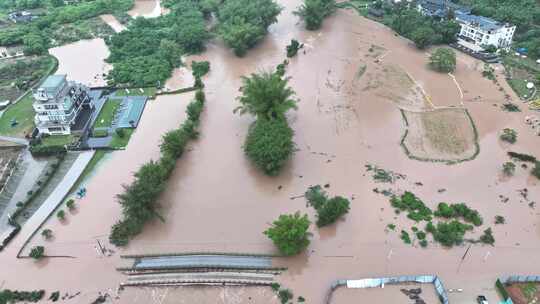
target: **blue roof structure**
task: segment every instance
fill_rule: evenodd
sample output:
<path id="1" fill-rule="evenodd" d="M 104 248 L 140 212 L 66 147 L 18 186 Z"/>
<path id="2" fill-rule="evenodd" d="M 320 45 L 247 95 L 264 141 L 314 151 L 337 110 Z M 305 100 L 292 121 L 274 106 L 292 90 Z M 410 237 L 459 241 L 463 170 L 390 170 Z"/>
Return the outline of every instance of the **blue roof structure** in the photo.
<path id="1" fill-rule="evenodd" d="M 478 27 L 485 31 L 491 31 L 496 30 L 502 27 L 502 23 L 499 22 L 490 18 L 475 15 L 460 13 L 456 13 L 456 18 L 460 21 L 466 22 L 478 25 Z"/>

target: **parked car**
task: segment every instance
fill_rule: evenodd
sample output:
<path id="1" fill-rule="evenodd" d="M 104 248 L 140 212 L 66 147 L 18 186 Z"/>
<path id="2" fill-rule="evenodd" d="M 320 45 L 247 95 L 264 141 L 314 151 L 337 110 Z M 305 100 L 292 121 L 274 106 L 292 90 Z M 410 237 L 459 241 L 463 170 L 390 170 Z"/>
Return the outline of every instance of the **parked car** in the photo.
<path id="1" fill-rule="evenodd" d="M 480 304 L 488 304 L 487 298 L 485 296 L 481 295 L 480 294 L 477 298 L 477 303 Z"/>

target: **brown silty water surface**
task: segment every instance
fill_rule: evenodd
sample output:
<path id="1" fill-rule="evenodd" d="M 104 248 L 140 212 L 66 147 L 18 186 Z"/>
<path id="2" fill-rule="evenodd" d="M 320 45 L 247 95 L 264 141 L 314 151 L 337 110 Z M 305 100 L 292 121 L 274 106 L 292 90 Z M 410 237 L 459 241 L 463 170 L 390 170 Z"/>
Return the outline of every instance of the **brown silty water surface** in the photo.
<path id="1" fill-rule="evenodd" d="M 56 74 L 67 74 L 69 80 L 77 81 L 89 86 L 106 86 L 106 80 L 104 75 L 113 67 L 104 61 L 109 55 L 109 51 L 103 39 L 97 38 L 98 39 L 83 40 L 70 44 L 50 49 L 49 53 L 58 59 L 59 65 Z"/>
<path id="2" fill-rule="evenodd" d="M 505 97 L 492 82 L 482 77 L 477 61 L 459 53 L 455 76 L 463 93 L 463 101 L 477 125 L 481 152 L 475 160 L 451 166 L 408 159 L 399 145 L 404 126 L 397 102 L 373 89 L 363 90 L 383 65 L 403 69 L 430 98 L 434 106 L 461 106 L 460 91 L 449 75 L 435 73 L 426 67 L 427 53 L 417 50 L 406 40 L 397 37 L 388 28 L 363 18 L 351 11 L 340 11 L 326 20 L 322 31 L 307 32 L 291 13 L 301 1 L 279 1 L 285 8 L 277 24 L 271 26 L 269 36 L 244 58 L 237 58 L 220 41 L 211 42 L 204 54 L 194 60 L 210 60 L 211 71 L 204 81 L 208 101 L 202 117 L 201 138 L 183 155 L 159 202 L 166 222 L 154 221 L 128 247 L 117 251 L 109 258 L 100 257 L 96 250 L 96 239 L 106 242 L 110 226 L 120 218 L 120 209 L 113 196 L 121 191 L 121 184 L 132 181 L 131 175 L 142 163 L 158 156 L 160 135 L 184 121 L 183 110 L 192 95 L 159 97 L 148 104 L 143 119 L 126 150 L 114 154 L 88 185 L 88 196 L 80 201 L 78 214 L 68 216 L 69 225 L 61 224 L 53 217 L 46 226 L 54 231 L 55 239 L 45 246 L 49 255 L 70 255 L 76 259 L 47 259 L 38 263 L 13 258 L 22 241 L 17 239 L 0 255 L 2 265 L 9 265 L 0 277 L 6 288 L 82 291 L 88 299 L 100 291 L 114 290 L 124 278 L 113 269 L 119 264 L 118 252 L 178 252 L 188 250 L 275 253 L 273 245 L 262 233 L 279 214 L 300 210 L 315 218 L 303 199 L 289 199 L 302 194 L 311 184 L 330 184 L 329 194 L 351 197 L 351 212 L 335 225 L 323 229 L 312 228 L 312 243 L 303 255 L 276 259 L 276 265 L 290 268 L 277 279 L 310 303 L 322 303 L 333 280 L 409 274 L 438 274 L 447 288 L 464 288 L 464 293 L 450 294 L 451 303 L 469 303 L 480 293 L 487 295 L 490 301 L 497 301 L 493 286 L 496 276 L 515 273 L 540 273 L 536 257 L 540 244 L 537 210 L 530 208 L 516 190 L 528 187 L 530 201 L 539 200 L 538 181 L 519 165 L 513 178 L 504 178 L 500 174 L 508 149 L 540 156 L 539 138 L 523 122 L 527 109 L 521 113 L 507 113 L 499 109 Z M 293 37 L 307 44 L 289 64 L 287 75 L 299 99 L 298 109 L 287 116 L 294 131 L 298 151 L 278 177 L 264 177 L 243 155 L 241 146 L 252 118 L 233 115 L 242 75 L 272 69 L 285 58 L 285 47 Z M 467 247 L 457 247 L 449 250 L 430 243 L 427 249 L 404 245 L 397 233 L 384 231 L 388 223 L 395 223 L 399 231 L 412 225 L 403 215 L 396 217 L 386 197 L 372 193 L 375 187 L 411 190 L 433 208 L 439 202 L 464 202 L 481 212 L 486 223 L 475 235 L 491 225 L 497 241 L 494 247 L 473 245 L 464 261 L 460 262 Z M 394 185 L 376 184 L 363 168 L 367 162 L 408 175 Z M 509 148 L 498 140 L 498 131 L 510 126 L 519 132 L 518 142 Z M 117 302 L 132 304 L 142 291 L 128 289 Z M 388 51 L 378 64 L 369 50 L 372 43 Z M 508 224 L 492 226 L 494 215 L 504 215 Z M 500 74 L 501 86 L 515 98 Z M 404 101 L 410 92 L 396 88 Z M 359 67 L 366 65 L 365 73 L 358 78 Z M 499 194 L 509 198 L 507 203 L 500 202 Z M 39 236 L 31 244 L 43 243 Z"/>
<path id="3" fill-rule="evenodd" d="M 161 7 L 160 0 L 136 0 L 132 9 L 127 13 L 133 17 L 143 17 L 148 18 L 157 17 L 169 11 L 166 9 Z"/>

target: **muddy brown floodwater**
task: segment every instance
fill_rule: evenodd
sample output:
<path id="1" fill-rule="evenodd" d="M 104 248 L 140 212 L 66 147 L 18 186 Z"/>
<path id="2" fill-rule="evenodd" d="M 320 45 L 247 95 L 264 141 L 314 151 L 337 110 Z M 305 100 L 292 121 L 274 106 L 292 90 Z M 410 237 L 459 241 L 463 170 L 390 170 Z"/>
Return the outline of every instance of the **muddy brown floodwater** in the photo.
<path id="1" fill-rule="evenodd" d="M 104 61 L 109 55 L 109 51 L 103 39 L 97 38 L 98 39 L 83 40 L 70 44 L 49 49 L 49 53 L 58 59 L 59 65 L 56 74 L 67 74 L 69 80 L 77 81 L 90 86 L 106 86 L 106 80 L 104 75 L 113 67 Z"/>
<path id="2" fill-rule="evenodd" d="M 7 288 L 79 291 L 88 299 L 100 292 L 113 292 L 124 277 L 115 271 L 121 252 L 174 252 L 192 250 L 275 253 L 274 245 L 261 233 L 280 214 L 299 210 L 315 217 L 303 199 L 289 199 L 304 193 L 309 185 L 329 183 L 331 194 L 353 198 L 351 210 L 341 222 L 322 229 L 312 228 L 312 241 L 305 253 L 294 257 L 276 259 L 274 264 L 289 267 L 277 280 L 311 303 L 322 303 L 332 282 L 339 279 L 357 279 L 389 275 L 437 274 L 448 288 L 462 288 L 464 293 L 449 294 L 451 303 L 471 303 L 478 294 L 485 294 L 491 302 L 499 301 L 493 285 L 499 275 L 540 273 L 537 256 L 540 245 L 537 210 L 527 204 L 540 198 L 539 182 L 518 165 L 514 178 L 501 178 L 500 172 L 509 149 L 540 156 L 539 138 L 522 121 L 531 112 L 509 113 L 500 110 L 505 95 L 491 81 L 481 76 L 481 63 L 459 52 L 455 77 L 464 98 L 450 76 L 427 69 L 427 55 L 382 25 L 359 16 L 353 11 L 341 10 L 327 19 L 321 31 L 307 32 L 292 13 L 301 0 L 282 0 L 284 10 L 264 41 L 243 58 L 238 58 L 218 40 L 211 42 L 204 54 L 191 59 L 211 61 L 211 71 L 204 79 L 208 102 L 201 121 L 201 136 L 179 162 L 159 202 L 166 222 L 154 221 L 125 248 L 108 258 L 98 256 L 96 240 L 106 243 L 110 226 L 120 218 L 120 209 L 114 198 L 123 184 L 132 181 L 131 175 L 142 163 L 158 156 L 160 135 L 184 121 L 183 111 L 192 95 L 164 96 L 150 102 L 127 150 L 115 153 L 88 184 L 88 195 L 80 202 L 77 214 L 69 216 L 68 225 L 52 219 L 45 226 L 54 230 L 55 240 L 46 244 L 47 254 L 75 256 L 74 259 L 46 259 L 40 262 L 15 259 L 14 255 L 23 240 L 16 239 L 0 256 L 3 269 L 0 278 Z M 403 70 L 429 97 L 434 107 L 463 105 L 469 110 L 478 130 L 480 153 L 474 160 L 451 166 L 408 159 L 399 144 L 405 127 L 396 101 L 368 85 L 383 72 L 381 65 Z M 299 100 L 298 109 L 288 114 L 298 151 L 278 177 L 265 177 L 244 157 L 241 147 L 252 117 L 233 115 L 242 75 L 272 69 L 285 58 L 285 47 L 293 37 L 307 44 L 289 64 L 287 74 Z M 475 229 L 474 236 L 490 225 L 497 240 L 494 246 L 472 245 L 465 260 L 461 261 L 467 247 L 443 248 L 431 243 L 424 249 L 403 244 L 397 233 L 384 231 L 387 224 L 395 223 L 398 231 L 412 225 L 404 216 L 396 216 L 385 197 L 371 191 L 376 187 L 411 190 L 433 208 L 439 202 L 465 202 L 484 216 L 485 226 Z M 364 167 L 368 162 L 404 174 L 408 177 L 392 185 L 374 183 Z M 518 130 L 518 142 L 510 147 L 498 141 L 498 134 L 505 126 Z M 127 290 L 116 303 L 133 303 L 145 290 Z M 508 224 L 493 226 L 494 215 L 504 215 Z M 516 99 L 498 69 L 498 77 L 504 90 Z M 516 190 L 528 188 L 530 202 L 526 201 Z M 211 299 L 201 299 L 199 303 L 216 303 Z M 510 198 L 506 204 L 501 202 L 500 195 Z M 30 245 L 43 243 L 38 236 Z M 397 91 L 393 95 L 412 93 Z"/>
<path id="3" fill-rule="evenodd" d="M 160 0 L 136 0 L 134 6 L 129 12 L 127 13 L 133 17 L 141 17 L 148 18 L 157 17 L 169 11 L 165 8 L 162 8 L 161 5 Z"/>

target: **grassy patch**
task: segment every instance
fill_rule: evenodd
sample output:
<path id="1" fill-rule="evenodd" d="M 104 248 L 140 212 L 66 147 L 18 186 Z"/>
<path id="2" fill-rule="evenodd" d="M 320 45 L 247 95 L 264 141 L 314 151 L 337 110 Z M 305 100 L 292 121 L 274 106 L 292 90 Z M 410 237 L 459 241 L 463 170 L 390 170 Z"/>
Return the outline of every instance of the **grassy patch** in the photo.
<path id="1" fill-rule="evenodd" d="M 108 99 L 105 103 L 99 114 L 99 115 L 96 120 L 94 126 L 94 128 L 106 127 L 110 127 L 117 109 L 120 104 L 121 100 L 112 99 Z"/>
<path id="2" fill-rule="evenodd" d="M 520 98 L 522 98 L 525 96 L 529 97 L 530 93 L 532 93 L 532 90 L 529 90 L 526 86 L 527 82 L 523 79 L 518 79 L 514 78 L 512 79 L 508 79 L 507 81 L 508 83 Z"/>
<path id="3" fill-rule="evenodd" d="M 52 135 L 50 136 L 46 136 L 42 138 L 40 146 L 62 146 L 67 145 L 75 141 L 76 140 L 76 136 L 72 135 Z"/>
<path id="4" fill-rule="evenodd" d="M 126 147 L 129 141 L 131 136 L 135 129 L 134 128 L 130 128 L 128 129 L 124 129 L 124 135 L 125 136 L 121 137 L 115 132 L 109 145 L 112 148 L 122 148 Z"/>
<path id="5" fill-rule="evenodd" d="M 130 93 L 126 92 L 126 89 L 120 89 L 116 91 L 116 96 L 146 96 L 151 97 L 155 96 L 157 89 L 154 87 L 149 87 L 145 88 L 132 88 L 128 89 Z"/>
<path id="6" fill-rule="evenodd" d="M 9 106 L 0 119 L 0 135 L 9 136 L 14 136 L 23 137 L 26 133 L 30 133 L 34 127 L 34 111 L 32 107 L 33 98 L 30 92 L 27 95 L 15 104 Z M 14 126 L 12 126 L 12 121 L 16 121 L 18 123 Z"/>

